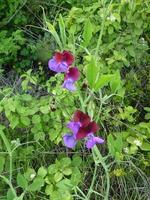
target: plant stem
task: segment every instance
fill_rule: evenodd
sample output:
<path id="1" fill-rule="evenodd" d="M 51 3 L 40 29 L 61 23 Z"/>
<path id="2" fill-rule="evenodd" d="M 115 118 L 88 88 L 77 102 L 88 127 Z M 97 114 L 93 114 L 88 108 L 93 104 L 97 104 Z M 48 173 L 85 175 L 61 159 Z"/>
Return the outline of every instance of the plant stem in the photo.
<path id="1" fill-rule="evenodd" d="M 0 179 L 1 177 L 7 185 L 9 185 L 10 188 L 15 197 L 17 197 L 16 192 L 13 187 L 11 182 L 4 176 L 0 175 Z"/>
<path id="2" fill-rule="evenodd" d="M 105 193 L 104 200 L 108 200 L 109 196 L 110 185 L 109 170 L 109 169 L 106 163 L 105 164 L 105 160 L 102 156 L 99 150 L 96 146 L 96 144 L 92 151 L 93 155 L 93 158 L 95 162 L 95 164 L 99 164 L 100 163 L 104 169 L 105 170 L 106 180 L 107 186 L 106 184 L 106 189 Z"/>
<path id="3" fill-rule="evenodd" d="M 100 46 L 101 42 L 104 29 L 105 22 L 105 18 L 106 19 L 109 8 L 113 1 L 114 0 L 111 0 L 107 8 L 105 8 L 105 13 L 103 15 L 101 26 L 101 28 L 98 40 L 95 53 L 95 58 L 97 59 Z M 105 6 L 105 3 L 103 3 L 103 6 Z"/>
<path id="4" fill-rule="evenodd" d="M 90 188 L 87 195 L 87 200 L 90 200 L 90 197 L 93 191 L 93 187 L 96 179 L 97 168 L 98 166 L 96 163 L 95 166 L 93 177 Z"/>
<path id="5" fill-rule="evenodd" d="M 11 190 L 13 189 L 14 190 L 11 192 L 15 193 L 13 191 L 15 191 L 13 188 L 11 181 L 12 183 L 12 164 L 13 162 L 11 147 L 9 142 L 3 131 L 4 130 L 0 130 L 0 135 L 6 147 L 7 151 L 9 155 L 9 161 L 10 159 L 9 164 L 9 182 L 8 179 L 6 177 L 2 176 L 0 176 L 2 178 L 3 178 L 6 183 L 10 186 Z"/>

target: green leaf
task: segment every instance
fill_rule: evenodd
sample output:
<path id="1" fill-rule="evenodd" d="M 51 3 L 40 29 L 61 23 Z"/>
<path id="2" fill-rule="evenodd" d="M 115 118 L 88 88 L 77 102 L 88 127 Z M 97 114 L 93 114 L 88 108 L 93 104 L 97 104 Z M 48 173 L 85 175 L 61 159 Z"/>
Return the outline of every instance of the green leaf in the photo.
<path id="1" fill-rule="evenodd" d="M 73 156 L 72 165 L 76 167 L 80 167 L 82 162 L 82 161 L 81 157 L 77 156 Z"/>
<path id="2" fill-rule="evenodd" d="M 73 186 L 70 179 L 64 179 L 62 180 L 55 185 L 60 189 L 64 191 L 69 190 L 70 190 L 74 187 Z"/>
<path id="3" fill-rule="evenodd" d="M 145 115 L 145 119 L 148 120 L 150 119 L 150 113 L 148 113 Z"/>
<path id="4" fill-rule="evenodd" d="M 84 42 L 83 41 L 83 46 L 86 46 L 84 47 L 88 46 L 92 37 L 93 29 L 93 27 L 90 21 L 90 19 L 87 19 L 85 22 L 83 34 L 83 38 Z"/>
<path id="5" fill-rule="evenodd" d="M 36 131 L 38 132 L 34 133 L 34 139 L 37 141 L 41 140 L 42 141 L 46 140 L 45 139 L 45 133 L 42 131 Z"/>
<path id="6" fill-rule="evenodd" d="M 51 174 L 55 174 L 57 171 L 56 165 L 54 164 L 53 164 L 49 166 L 48 169 L 48 173 Z"/>
<path id="7" fill-rule="evenodd" d="M 32 168 L 28 168 L 26 172 L 24 173 L 24 177 L 29 181 L 33 180 L 33 179 L 36 175 L 36 173 L 34 169 Z"/>
<path id="8" fill-rule="evenodd" d="M 64 169 L 63 169 L 62 173 L 67 176 L 72 174 L 72 169 L 70 168 L 66 168 Z"/>
<path id="9" fill-rule="evenodd" d="M 0 156 L 0 173 L 3 171 L 5 162 L 5 157 Z"/>
<path id="10" fill-rule="evenodd" d="M 98 72 L 98 68 L 96 64 L 95 58 L 93 57 L 92 56 L 91 60 L 87 66 L 87 79 L 88 83 L 92 89 L 93 87 L 94 89 L 95 82 L 97 78 Z"/>
<path id="11" fill-rule="evenodd" d="M 143 142 L 141 146 L 140 145 L 141 150 L 146 151 L 150 151 L 150 143 L 144 142 Z"/>
<path id="12" fill-rule="evenodd" d="M 38 176 L 39 177 L 37 177 L 34 179 L 32 184 L 30 186 L 29 184 L 28 191 L 36 192 L 34 191 L 40 191 L 41 187 L 45 186 L 44 185 L 44 179 L 43 178 Z"/>
<path id="13" fill-rule="evenodd" d="M 28 183 L 24 176 L 23 175 L 19 173 L 18 175 L 17 173 L 17 182 L 18 186 L 24 189 L 26 189 L 28 185 Z"/>
<path id="14" fill-rule="evenodd" d="M 61 40 L 63 44 L 64 48 L 66 45 L 66 35 L 65 24 L 62 16 L 60 13 L 59 18 L 59 24 L 60 34 Z"/>
<path id="15" fill-rule="evenodd" d="M 81 180 L 81 174 L 80 170 L 76 167 L 74 168 L 73 169 L 71 177 L 71 184 L 74 184 L 72 185 L 77 186 Z"/>
<path id="16" fill-rule="evenodd" d="M 44 114 L 48 114 L 50 112 L 49 107 L 49 105 L 44 106 L 40 107 L 40 111 Z"/>
<path id="17" fill-rule="evenodd" d="M 50 185 L 47 185 L 45 191 L 46 195 L 51 195 L 54 189 L 54 187 L 51 183 Z"/>
<path id="18" fill-rule="evenodd" d="M 33 115 L 32 119 L 32 123 L 37 124 L 41 123 L 41 120 L 40 115 Z"/>
<path id="19" fill-rule="evenodd" d="M 12 200 L 23 200 L 24 196 L 24 193 L 23 193 L 18 197 L 16 197 Z"/>
<path id="20" fill-rule="evenodd" d="M 9 117 L 10 122 L 10 126 L 12 129 L 17 128 L 15 127 L 19 124 L 19 120 L 18 116 L 14 115 L 11 115 L 10 119 Z"/>
<path id="21" fill-rule="evenodd" d="M 120 89 L 121 85 L 121 79 L 119 71 L 115 73 L 111 79 L 110 82 L 111 91 L 114 93 L 119 89 Z"/>
<path id="22" fill-rule="evenodd" d="M 62 44 L 60 40 L 59 36 L 56 31 L 53 25 L 50 23 L 46 21 L 47 26 L 49 31 L 53 36 L 54 37 L 57 44 L 59 45 L 60 49 L 62 49 Z"/>
<path id="23" fill-rule="evenodd" d="M 62 166 L 65 167 L 69 167 L 67 166 L 71 165 L 71 159 L 68 157 L 64 157 L 66 158 L 62 158 L 60 161 Z"/>
<path id="24" fill-rule="evenodd" d="M 57 183 L 58 182 L 63 178 L 63 174 L 60 172 L 58 172 L 54 175 L 54 179 Z"/>
<path id="25" fill-rule="evenodd" d="M 29 117 L 23 116 L 21 116 L 20 118 L 20 122 L 21 121 L 23 125 L 28 126 L 30 125 L 30 121 Z"/>
<path id="26" fill-rule="evenodd" d="M 100 76 L 98 80 L 96 81 L 95 85 L 95 89 L 98 90 L 107 85 L 108 85 L 108 83 L 112 80 L 113 76 L 112 74 L 106 74 L 108 75 L 104 75 Z"/>
<path id="27" fill-rule="evenodd" d="M 46 168 L 44 168 L 43 166 L 39 168 L 38 171 L 38 175 L 43 178 L 46 176 L 47 172 Z"/>
<path id="28" fill-rule="evenodd" d="M 15 197 L 15 195 L 13 194 L 11 189 L 10 188 L 7 192 L 7 199 L 5 200 L 13 200 Z"/>

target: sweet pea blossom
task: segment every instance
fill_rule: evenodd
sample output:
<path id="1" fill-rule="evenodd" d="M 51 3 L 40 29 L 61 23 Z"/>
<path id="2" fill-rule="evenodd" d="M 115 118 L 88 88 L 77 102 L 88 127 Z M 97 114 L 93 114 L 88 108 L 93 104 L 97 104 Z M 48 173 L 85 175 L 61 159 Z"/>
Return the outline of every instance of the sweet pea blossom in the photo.
<path id="1" fill-rule="evenodd" d="M 70 67 L 65 75 L 64 82 L 62 86 L 64 88 L 71 91 L 75 91 L 76 89 L 75 85 L 74 85 L 77 80 L 79 79 L 80 73 L 77 67 L 71 67 L 71 69 Z"/>
<path id="2" fill-rule="evenodd" d="M 92 119 L 86 114 L 81 111 L 77 110 L 74 114 L 72 122 L 71 120 L 67 125 L 67 129 L 68 127 L 72 132 L 73 134 L 68 133 L 63 136 L 64 144 L 69 148 L 74 148 L 78 140 L 84 139 L 85 137 L 86 143 L 86 147 L 89 149 L 93 148 L 95 144 L 100 144 L 104 143 L 104 139 L 103 139 L 99 137 L 95 137 L 94 134 L 96 132 L 99 130 L 99 127 L 96 122 L 90 120 Z"/>
<path id="3" fill-rule="evenodd" d="M 73 61 L 74 63 L 74 56 L 68 51 L 63 51 L 62 53 L 60 52 L 56 52 L 52 59 L 51 58 L 48 62 L 48 66 L 50 70 L 51 69 L 53 71 L 58 73 L 67 72 L 69 66 L 72 65 Z"/>

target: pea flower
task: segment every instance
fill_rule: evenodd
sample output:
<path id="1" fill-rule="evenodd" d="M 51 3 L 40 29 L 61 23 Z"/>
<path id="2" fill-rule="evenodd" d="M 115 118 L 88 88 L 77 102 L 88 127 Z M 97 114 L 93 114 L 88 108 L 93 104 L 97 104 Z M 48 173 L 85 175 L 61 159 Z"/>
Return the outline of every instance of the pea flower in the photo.
<path id="1" fill-rule="evenodd" d="M 76 89 L 75 85 L 74 85 L 77 80 L 79 79 L 80 73 L 77 67 L 73 67 L 69 68 L 65 75 L 64 82 L 62 86 L 62 87 L 67 89 L 71 91 L 75 91 Z"/>
<path id="2" fill-rule="evenodd" d="M 72 132 L 73 134 L 68 133 L 63 136 L 64 144 L 69 148 L 74 148 L 78 140 L 84 139 L 85 137 L 86 143 L 86 147 L 89 149 L 93 148 L 95 144 L 100 144 L 104 143 L 104 139 L 103 139 L 99 137 L 95 137 L 94 134 L 96 132 L 99 130 L 99 127 L 96 122 L 90 120 L 92 119 L 86 114 L 78 110 L 74 113 L 73 120 L 71 121 L 67 124 L 67 128 L 69 128 Z"/>
<path id="3" fill-rule="evenodd" d="M 56 52 L 52 59 L 51 58 L 48 62 L 48 66 L 50 70 L 51 69 L 53 71 L 58 73 L 67 72 L 69 66 L 72 65 L 73 61 L 74 63 L 74 56 L 68 51 L 63 51 L 62 53 L 60 52 Z"/>

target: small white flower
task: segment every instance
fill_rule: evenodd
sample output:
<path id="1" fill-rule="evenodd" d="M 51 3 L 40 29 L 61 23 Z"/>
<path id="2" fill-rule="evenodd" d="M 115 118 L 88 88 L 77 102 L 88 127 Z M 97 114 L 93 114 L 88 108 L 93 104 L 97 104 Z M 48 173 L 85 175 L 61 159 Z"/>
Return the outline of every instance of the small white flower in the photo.
<path id="1" fill-rule="evenodd" d="M 107 20 L 109 20 L 113 22 L 117 19 L 116 18 L 115 16 L 111 14 L 108 18 L 107 16 Z"/>
<path id="2" fill-rule="evenodd" d="M 129 153 L 129 151 L 128 147 L 125 147 L 124 150 L 125 153 Z"/>
<path id="3" fill-rule="evenodd" d="M 142 144 L 142 142 L 140 140 L 136 139 L 132 142 L 137 146 L 141 146 Z"/>
<path id="4" fill-rule="evenodd" d="M 34 180 L 35 174 L 31 174 L 30 177 L 31 181 L 33 178 Z"/>
<path id="5" fill-rule="evenodd" d="M 12 144 L 16 146 L 19 146 L 20 145 L 20 141 L 18 137 L 17 140 L 12 140 L 11 143 Z"/>
<path id="6" fill-rule="evenodd" d="M 141 40 L 144 42 L 145 40 L 142 36 Z"/>

